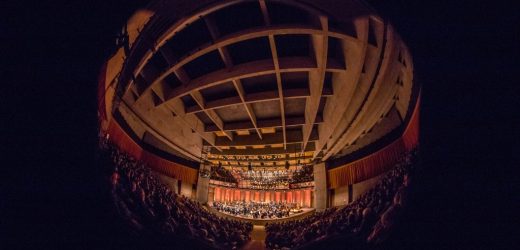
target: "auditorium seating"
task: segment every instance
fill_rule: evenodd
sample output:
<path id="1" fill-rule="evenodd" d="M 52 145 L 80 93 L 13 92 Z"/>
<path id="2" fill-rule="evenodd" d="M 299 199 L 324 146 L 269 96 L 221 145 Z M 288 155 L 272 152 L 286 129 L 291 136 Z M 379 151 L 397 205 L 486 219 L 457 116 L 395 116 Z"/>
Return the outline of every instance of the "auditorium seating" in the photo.
<path id="1" fill-rule="evenodd" d="M 236 249 L 240 247 L 250 239 L 249 235 L 252 229 L 252 224 L 235 220 L 219 217 L 211 213 L 198 203 L 181 195 L 178 195 L 161 183 L 148 167 L 122 152 L 112 144 L 105 143 L 103 147 L 107 158 L 114 163 L 110 179 L 112 199 L 119 214 L 135 235 L 152 235 L 158 237 L 187 242 L 193 242 L 192 248 Z"/>
<path id="2" fill-rule="evenodd" d="M 265 242 L 267 247 L 271 249 L 296 248 L 311 248 L 320 247 L 319 243 L 335 241 L 355 249 L 363 248 L 380 243 L 388 237 L 397 219 L 405 207 L 408 196 L 408 190 L 411 180 L 411 175 L 416 156 L 416 152 L 410 152 L 397 164 L 371 189 L 355 201 L 342 208 L 330 208 L 306 218 L 299 220 L 278 223 L 266 224 L 266 230 L 267 234 Z"/>
<path id="3" fill-rule="evenodd" d="M 105 143 L 103 147 L 107 158 L 113 163 L 109 180 L 112 189 L 111 193 L 114 204 L 120 216 L 133 233 L 139 235 L 153 235 L 174 240 L 195 241 L 199 248 L 230 249 L 238 249 L 250 240 L 252 224 L 216 216 L 198 203 L 174 192 L 166 186 L 142 163 L 125 154 L 112 144 Z M 325 242 L 345 242 L 350 248 L 357 249 L 379 244 L 387 239 L 406 206 L 416 156 L 416 152 L 411 152 L 382 177 L 376 185 L 356 200 L 344 207 L 333 207 L 305 218 L 298 220 L 267 224 L 265 244 L 268 249 L 301 248 L 314 248 Z"/>
<path id="4" fill-rule="evenodd" d="M 313 166 L 311 165 L 306 165 L 302 167 L 302 168 L 295 171 L 290 181 L 291 184 L 305 182 L 309 182 L 314 180 L 313 171 Z"/>
<path id="5" fill-rule="evenodd" d="M 227 182 L 233 183 L 237 183 L 238 182 L 236 178 L 234 177 L 230 171 L 226 169 L 221 166 L 212 166 L 211 169 L 211 179 Z"/>

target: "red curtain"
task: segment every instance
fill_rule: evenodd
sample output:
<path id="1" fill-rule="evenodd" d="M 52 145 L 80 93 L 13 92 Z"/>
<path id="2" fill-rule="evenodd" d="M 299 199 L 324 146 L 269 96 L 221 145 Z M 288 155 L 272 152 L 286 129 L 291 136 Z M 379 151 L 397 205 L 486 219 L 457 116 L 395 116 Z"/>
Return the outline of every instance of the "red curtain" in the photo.
<path id="1" fill-rule="evenodd" d="M 226 189 L 225 194 L 225 200 L 227 201 L 231 201 L 231 196 L 232 198 L 231 191 L 230 189 Z"/>
<path id="2" fill-rule="evenodd" d="M 238 200 L 236 201 L 240 200 L 240 190 L 234 190 L 234 200 Z"/>
<path id="3" fill-rule="evenodd" d="M 295 202 L 299 204 L 301 207 L 302 203 L 301 194 L 301 190 L 297 190 L 295 193 Z"/>
<path id="4" fill-rule="evenodd" d="M 251 192 L 250 191 L 246 191 L 245 194 L 245 201 L 248 202 L 251 200 Z"/>
<path id="5" fill-rule="evenodd" d="M 402 137 L 404 145 L 407 151 L 414 149 L 418 144 L 419 142 L 419 138 L 420 116 L 420 93 L 418 99 L 412 115 L 412 116 L 408 125 L 404 132 Z"/>
<path id="6" fill-rule="evenodd" d="M 105 62 L 102 67 L 100 73 L 98 77 L 98 91 L 97 95 L 98 101 L 98 117 L 100 120 L 107 120 L 106 107 L 105 103 L 106 83 L 106 74 L 107 66 L 108 62 Z"/>
<path id="7" fill-rule="evenodd" d="M 154 154 L 144 150 L 128 136 L 115 120 L 111 120 L 109 125 L 108 132 L 110 135 L 110 139 L 112 143 L 116 144 L 119 148 L 135 158 L 146 162 L 151 169 L 173 178 L 181 180 L 181 181 L 193 184 L 197 183 L 198 170 L 187 167 L 174 162 L 169 161 L 157 156 Z"/>
<path id="8" fill-rule="evenodd" d="M 305 195 L 304 200 L 305 198 L 304 206 L 307 207 L 311 207 L 311 191 L 310 189 L 306 189 L 305 191 L 304 189 L 304 197 Z"/>
<path id="9" fill-rule="evenodd" d="M 221 201 L 221 188 L 217 187 L 215 187 L 214 192 L 214 201 Z"/>
<path id="10" fill-rule="evenodd" d="M 311 203 L 312 189 L 285 191 L 264 191 L 250 190 L 232 189 L 219 187 L 215 187 L 214 192 L 214 201 L 229 201 L 244 200 L 247 202 L 253 201 L 260 202 L 268 202 L 272 201 L 281 202 L 285 201 L 288 202 L 294 202 L 299 204 L 303 207 L 310 207 Z"/>

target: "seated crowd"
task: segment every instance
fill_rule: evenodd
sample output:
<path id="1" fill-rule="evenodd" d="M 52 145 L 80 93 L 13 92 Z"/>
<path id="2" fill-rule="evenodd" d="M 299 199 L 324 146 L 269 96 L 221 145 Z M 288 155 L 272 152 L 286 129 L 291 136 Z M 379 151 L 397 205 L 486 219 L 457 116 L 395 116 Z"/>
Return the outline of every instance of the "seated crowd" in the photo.
<path id="1" fill-rule="evenodd" d="M 217 248 L 234 249 L 238 248 L 249 240 L 249 234 L 252 229 L 252 224 L 220 217 L 208 211 L 198 203 L 173 192 L 154 175 L 149 168 L 126 154 L 113 145 L 105 143 L 104 148 L 108 155 L 106 155 L 114 164 L 111 178 L 112 198 L 119 213 L 127 224 L 139 235 L 158 235 L 163 239 L 181 240 L 195 244 L 193 248 Z"/>
<path id="2" fill-rule="evenodd" d="M 309 182 L 314 180 L 313 171 L 313 166 L 311 165 L 305 165 L 300 169 L 295 171 L 290 181 L 291 184 L 294 183 Z"/>
<path id="3" fill-rule="evenodd" d="M 217 209 L 218 211 L 233 215 L 257 219 L 274 219 L 288 217 L 290 214 L 300 210 L 296 203 L 274 202 L 255 202 L 235 201 L 230 202 L 213 202 L 213 207 Z"/>
<path id="4" fill-rule="evenodd" d="M 211 169 L 211 176 L 210 178 L 215 180 L 233 183 L 237 183 L 237 179 L 232 175 L 231 171 L 230 171 L 226 169 L 221 166 L 212 166 Z"/>
<path id="5" fill-rule="evenodd" d="M 372 244 L 377 244 L 384 240 L 388 235 L 397 218 L 404 208 L 408 195 L 408 189 L 410 182 L 410 172 L 413 166 L 415 152 L 406 155 L 406 156 L 381 179 L 376 186 L 351 203 L 342 208 L 330 208 L 322 212 L 317 212 L 313 215 L 303 219 L 278 223 L 271 223 L 266 225 L 267 236 L 265 242 L 267 247 L 271 249 L 292 248 L 313 248 L 325 241 L 329 242 L 335 239 L 340 239 L 344 243 L 346 239 L 350 248 L 362 248 Z"/>

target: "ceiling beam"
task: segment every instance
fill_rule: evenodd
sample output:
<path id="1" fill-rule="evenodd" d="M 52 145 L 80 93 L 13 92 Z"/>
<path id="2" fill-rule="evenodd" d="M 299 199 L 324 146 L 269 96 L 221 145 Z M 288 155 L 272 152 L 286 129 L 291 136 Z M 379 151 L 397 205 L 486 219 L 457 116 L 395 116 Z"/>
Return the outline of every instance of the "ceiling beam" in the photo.
<path id="1" fill-rule="evenodd" d="M 233 140 L 233 137 L 231 132 L 227 132 L 223 130 L 223 122 L 222 120 L 217 113 L 213 110 L 206 110 L 204 109 L 205 105 L 205 101 L 200 91 L 195 90 L 190 92 L 190 94 L 197 104 L 203 109 L 206 114 L 213 122 L 226 136 L 229 140 Z M 183 68 L 179 68 L 174 72 L 183 85 L 186 86 L 190 81 L 189 77 Z M 184 106 L 184 111 L 186 110 Z"/>
<path id="2" fill-rule="evenodd" d="M 323 33 L 322 35 L 313 35 L 312 40 L 317 66 L 317 70 L 312 70 L 309 74 L 310 97 L 306 99 L 305 110 L 305 116 L 306 122 L 302 129 L 303 139 L 303 147 L 305 147 L 309 140 L 314 125 L 314 121 L 318 112 L 319 107 L 322 95 L 323 85 L 324 85 L 326 69 L 328 49 L 328 19 L 324 16 L 320 16 L 319 18 Z"/>
<path id="3" fill-rule="evenodd" d="M 278 91 L 279 102 L 280 108 L 280 114 L 282 125 L 283 145 L 285 150 L 287 147 L 287 143 L 286 126 L 285 115 L 284 96 L 282 83 L 280 69 L 280 63 L 278 58 L 278 54 L 274 36 L 273 34 L 269 34 L 268 37 L 274 66 L 275 72 Z M 270 26 L 270 19 L 268 11 L 267 6 L 264 0 L 259 0 L 261 10 L 264 20 L 266 26 Z"/>
<path id="4" fill-rule="evenodd" d="M 171 111 L 173 115 L 179 118 L 182 123 L 200 136 L 202 140 L 209 144 L 214 146 L 216 137 L 213 133 L 205 132 L 205 125 L 196 115 L 192 114 L 186 114 L 184 105 L 182 101 L 179 97 L 177 100 L 173 100 L 166 106 L 158 107 L 154 110 L 158 110 L 162 108 L 166 108 L 167 110 Z M 155 87 L 151 93 L 153 99 L 153 95 L 154 95 L 161 99 L 163 99 L 169 87 L 162 80 L 160 84 L 155 86 Z M 135 109 L 138 104 L 136 101 L 131 108 L 134 113 L 137 114 Z M 182 69 L 178 69 L 175 73 L 182 76 Z M 145 99 L 141 99 L 141 103 L 147 100 Z M 151 104 L 155 106 L 155 102 Z M 147 71 L 148 74 L 151 71 Z"/>
<path id="5" fill-rule="evenodd" d="M 184 123 L 196 133 L 210 145 L 215 146 L 215 139 L 216 137 L 214 133 L 204 132 L 204 123 L 198 118 L 193 114 L 186 114 L 184 111 L 184 105 L 181 99 L 178 98 L 168 103 L 167 107 L 178 117 L 180 118 L 183 123 Z M 219 148 L 216 150 L 221 151 Z"/>
<path id="6" fill-rule="evenodd" d="M 166 46 L 164 46 L 159 49 L 159 53 L 161 54 L 168 64 L 170 66 L 175 65 L 176 61 L 175 60 L 175 56 L 174 56 L 172 51 L 170 47 Z"/>
<path id="7" fill-rule="evenodd" d="M 235 105 L 240 104 L 242 103 L 239 96 L 233 96 L 231 97 L 226 97 L 219 99 L 218 99 L 211 101 L 207 101 L 205 104 L 205 109 L 217 109 L 231 106 Z M 204 110 L 198 105 L 194 105 L 192 106 L 186 107 L 186 112 L 189 113 L 194 113 L 201 112 Z"/>
<path id="8" fill-rule="evenodd" d="M 248 94 L 246 94 L 242 86 L 240 80 L 233 80 L 239 96 L 235 96 L 223 98 L 211 101 L 207 101 L 205 104 L 205 109 L 217 109 L 235 105 L 243 103 L 244 104 L 251 104 L 261 102 L 279 100 L 278 91 L 266 91 Z M 284 89 L 284 99 L 305 98 L 309 97 L 310 93 L 309 89 L 305 88 L 300 88 L 296 89 Z M 187 113 L 201 112 L 203 111 L 198 105 L 194 105 L 186 108 Z M 324 88 L 321 96 L 327 97 L 332 96 L 332 89 L 328 88 Z"/>
<path id="9" fill-rule="evenodd" d="M 274 36 L 270 35 L 269 37 L 269 41 L 273 59 L 273 61 L 275 68 L 276 79 L 278 91 L 279 99 L 280 111 L 280 115 L 282 123 L 282 127 L 283 139 L 284 149 L 287 145 L 286 132 L 285 110 L 284 97 L 283 89 L 280 70 L 278 58 L 276 45 L 275 43 Z"/>
<path id="10" fill-rule="evenodd" d="M 191 80 L 188 85 L 178 87 L 172 90 L 172 92 L 168 94 L 164 104 L 169 100 L 186 94 L 193 90 L 200 90 L 238 79 L 240 79 L 276 73 L 272 59 L 265 59 L 241 64 L 233 66 L 231 69 L 222 69 Z M 312 70 L 316 68 L 315 62 L 310 58 L 304 58 L 301 57 L 297 58 L 288 58 L 287 62 L 290 63 L 292 68 L 284 69 L 280 69 L 280 72 L 291 72 L 298 71 L 303 72 Z"/>
<path id="11" fill-rule="evenodd" d="M 334 74 L 332 78 L 333 87 L 335 94 L 331 97 L 329 97 L 324 109 L 323 114 L 324 123 L 319 125 L 319 130 L 320 138 L 316 145 L 316 151 L 312 159 L 316 158 L 325 147 L 334 143 L 332 134 L 348 124 L 348 116 L 347 112 L 353 112 L 354 107 L 356 94 L 365 82 L 361 82 L 362 71 L 367 49 L 368 31 L 368 18 L 359 18 L 354 20 L 354 25 L 359 38 L 364 42 L 360 43 L 345 40 L 341 40 L 344 60 L 347 70 Z"/>
<path id="12" fill-rule="evenodd" d="M 239 96 L 240 100 L 244 107 L 251 121 L 254 126 L 256 131 L 259 138 L 262 139 L 262 135 L 260 131 L 257 126 L 256 116 L 250 104 L 245 103 L 245 93 L 243 89 L 242 85 L 239 79 L 236 79 L 232 81 L 235 88 Z M 216 41 L 220 35 L 219 36 L 219 31 L 213 19 L 209 16 L 205 16 L 204 19 L 212 37 L 213 41 Z M 218 50 L 221 57 L 226 66 L 227 70 L 234 66 L 233 65 L 232 59 L 226 47 L 219 47 Z"/>
<path id="13" fill-rule="evenodd" d="M 365 114 L 370 107 L 378 92 L 379 87 L 381 84 L 381 79 L 386 75 L 382 73 L 381 69 L 385 67 L 389 60 L 385 55 L 389 52 L 386 50 L 387 44 L 387 25 L 382 22 L 382 30 L 380 34 L 377 34 L 379 45 L 376 50 L 376 53 L 372 53 L 372 56 L 365 58 L 371 61 L 370 67 L 366 72 L 369 77 L 365 82 L 368 82 L 368 87 L 362 91 L 362 100 L 359 107 L 346 126 L 341 131 L 336 133 L 334 142 L 329 145 L 326 152 L 324 152 L 323 160 L 326 160 L 335 154 L 346 145 L 346 137 L 351 131 L 353 127 Z M 373 24 L 369 22 L 369 26 Z"/>
<path id="14" fill-rule="evenodd" d="M 143 57 L 143 59 L 151 58 L 153 51 L 159 51 L 169 63 L 169 68 L 163 72 L 152 82 L 145 89 L 142 93 L 148 92 L 151 88 L 153 86 L 158 83 L 172 73 L 177 69 L 199 57 L 210 52 L 234 43 L 237 43 L 246 40 L 261 37 L 265 37 L 269 35 L 288 34 L 297 34 L 318 35 L 322 33 L 322 30 L 306 25 L 284 25 L 280 26 L 268 26 L 251 28 L 235 33 L 220 37 L 211 44 L 206 44 L 193 50 L 191 53 L 189 53 L 178 61 L 171 55 L 173 54 L 163 51 L 167 50 L 167 46 L 163 46 L 167 40 L 176 32 L 172 30 L 169 35 L 163 36 L 160 40 L 156 42 L 156 47 Z M 363 42 L 356 38 L 337 30 L 328 32 L 331 37 L 335 37 L 339 39 L 348 40 L 354 42 L 361 43 Z M 137 75 L 147 62 L 146 60 L 142 60 L 138 66 L 135 74 Z M 283 65 L 281 68 L 284 69 Z"/>
<path id="15" fill-rule="evenodd" d="M 262 134 L 258 126 L 257 121 L 256 114 L 255 114 L 251 104 L 250 103 L 246 103 L 245 96 L 245 92 L 243 88 L 242 84 L 240 80 L 234 80 L 233 83 L 245 108 L 257 134 L 259 139 L 263 138 Z"/>
<path id="16" fill-rule="evenodd" d="M 271 25 L 270 16 L 269 17 L 267 6 L 265 0 L 259 0 L 260 7 L 263 14 L 264 23 L 266 26 L 270 26 Z"/>
<path id="17" fill-rule="evenodd" d="M 255 128 L 250 121 L 240 121 L 236 122 L 230 122 L 224 124 L 224 130 L 228 131 L 247 130 Z M 264 128 L 275 128 L 282 127 L 281 119 L 277 118 L 272 119 L 265 119 L 257 120 L 257 125 L 259 129 Z M 300 126 L 305 124 L 305 117 L 286 117 L 286 127 Z M 205 130 L 207 132 L 213 132 L 220 131 L 220 129 L 214 125 L 206 125 Z M 319 124 L 323 123 L 323 119 L 321 115 L 318 115 L 315 120 L 315 124 Z"/>
<path id="18" fill-rule="evenodd" d="M 233 141 L 233 136 L 232 132 L 228 131 L 224 131 L 224 123 L 220 117 L 216 112 L 217 111 L 213 110 L 205 109 L 205 101 L 200 91 L 195 90 L 190 92 L 190 94 L 195 101 L 201 108 L 204 112 L 220 130 L 230 141 Z"/>
<path id="19" fill-rule="evenodd" d="M 203 19 L 209 31 L 212 38 L 213 42 L 217 41 L 220 36 L 220 33 L 212 17 L 208 15 L 203 17 Z M 217 49 L 226 67 L 227 68 L 231 68 L 233 65 L 231 58 L 228 51 L 226 47 L 222 46 L 221 46 L 217 48 Z"/>
<path id="20" fill-rule="evenodd" d="M 286 149 L 282 148 L 266 148 L 256 149 L 252 148 L 244 149 L 223 149 L 220 151 L 216 148 L 212 147 L 210 150 L 210 154 L 217 155 L 249 155 L 254 156 L 269 155 L 273 155 L 288 154 L 297 152 L 300 153 L 302 152 L 301 147 L 301 143 L 297 144 L 289 144 Z M 304 152 L 314 152 L 315 148 L 315 142 L 309 142 Z"/>
<path id="21" fill-rule="evenodd" d="M 394 101 L 394 97 L 399 85 L 395 83 L 400 68 L 394 68 L 398 65 L 396 49 L 392 49 L 394 45 L 393 32 L 383 31 L 383 36 L 381 46 L 381 50 L 377 69 L 373 81 L 373 86 L 362 109 L 357 115 L 346 131 L 343 133 L 335 145 L 325 154 L 324 159 L 336 154 L 347 145 L 355 141 L 366 131 L 371 128 L 370 126 L 376 122 L 391 106 Z M 385 24 L 385 29 L 388 29 Z"/>
<path id="22" fill-rule="evenodd" d="M 160 74 L 143 92 L 144 93 L 161 80 L 162 80 L 179 68 L 201 56 L 215 50 L 219 50 L 219 53 L 222 53 L 221 49 L 231 44 L 260 37 L 265 37 L 272 33 L 272 35 L 279 34 L 318 34 L 322 32 L 322 30 L 307 26 L 299 25 L 285 25 L 287 26 L 273 27 L 264 27 L 247 29 L 227 36 L 220 37 L 212 43 L 203 45 L 195 49 L 177 62 L 171 51 L 169 53 L 167 46 L 158 47 L 157 49 L 165 58 L 169 64 L 169 68 Z M 336 36 L 346 36 L 345 39 L 350 39 L 357 40 L 357 39 L 337 32 Z M 140 68 L 147 62 L 145 61 L 141 63 L 143 64 Z"/>
<path id="23" fill-rule="evenodd" d="M 257 136 L 252 134 L 250 135 L 235 136 L 234 140 L 230 142 L 226 140 L 221 137 L 217 137 L 215 141 L 215 146 L 251 146 L 264 145 L 279 144 L 284 143 L 284 139 L 282 134 L 278 133 L 271 134 L 264 134 L 263 139 L 259 139 Z M 301 143 L 303 140 L 302 135 L 299 130 L 286 131 L 286 143 Z M 311 134 L 309 140 L 314 141 L 318 139 L 318 133 L 316 129 L 314 129 Z"/>

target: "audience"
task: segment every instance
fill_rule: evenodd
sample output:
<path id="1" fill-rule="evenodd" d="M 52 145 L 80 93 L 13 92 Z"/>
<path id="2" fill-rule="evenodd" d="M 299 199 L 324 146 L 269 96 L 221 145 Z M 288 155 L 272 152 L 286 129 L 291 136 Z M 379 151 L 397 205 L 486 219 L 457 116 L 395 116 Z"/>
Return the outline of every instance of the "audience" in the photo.
<path id="1" fill-rule="evenodd" d="M 149 168 L 121 151 L 113 145 L 104 142 L 103 146 L 110 160 L 114 163 L 112 174 L 110 178 L 112 198 L 119 213 L 136 234 L 159 235 L 166 238 L 186 240 L 192 240 L 205 248 L 214 248 L 237 249 L 249 240 L 249 236 L 253 224 L 216 216 L 198 203 L 171 191 L 152 174 Z"/>
<path id="2" fill-rule="evenodd" d="M 211 179 L 227 182 L 234 183 L 238 183 L 237 179 L 234 177 L 230 171 L 221 166 L 212 166 L 211 169 Z"/>
<path id="3" fill-rule="evenodd" d="M 270 223 L 266 225 L 267 236 L 265 242 L 267 247 L 271 249 L 294 248 L 301 248 L 310 247 L 315 243 L 339 237 L 348 240 L 348 244 L 353 248 L 364 247 L 384 241 L 389 234 L 403 208 L 406 204 L 408 189 L 411 180 L 409 174 L 412 169 L 415 151 L 407 155 L 392 169 L 370 190 L 353 202 L 342 208 L 330 208 L 303 219 L 278 223 Z"/>
<path id="4" fill-rule="evenodd" d="M 115 146 L 105 141 L 102 145 L 107 158 L 113 163 L 109 180 L 112 198 L 118 213 L 136 235 L 152 235 L 169 239 L 193 242 L 197 247 L 221 249 L 238 249 L 251 239 L 249 235 L 253 228 L 252 224 L 217 216 L 196 202 L 172 191 L 155 176 L 147 166 L 121 151 Z M 375 186 L 353 202 L 342 208 L 330 208 L 299 220 L 266 224 L 266 247 L 270 249 L 311 248 L 321 243 L 336 239 L 346 242 L 350 248 L 361 248 L 381 243 L 388 237 L 407 203 L 412 171 L 416 155 L 415 150 L 407 155 L 380 179 Z M 262 204 L 247 204 L 214 202 L 214 206 L 217 210 L 232 214 L 250 216 L 254 218 L 279 218 L 288 216 L 290 210 L 294 208 L 289 204 L 274 203 Z M 294 174 L 293 179 L 305 181 L 312 175 L 312 168 L 304 168 Z M 211 173 L 220 178 L 230 178 L 231 173 L 214 168 Z"/>
<path id="5" fill-rule="evenodd" d="M 290 179 L 290 183 L 292 184 L 297 183 L 314 181 L 313 170 L 313 166 L 311 165 L 305 165 L 300 169 L 296 170 L 293 174 L 292 178 Z"/>

